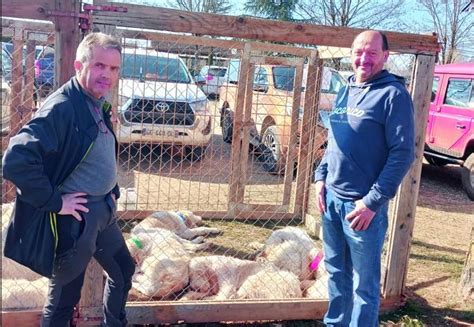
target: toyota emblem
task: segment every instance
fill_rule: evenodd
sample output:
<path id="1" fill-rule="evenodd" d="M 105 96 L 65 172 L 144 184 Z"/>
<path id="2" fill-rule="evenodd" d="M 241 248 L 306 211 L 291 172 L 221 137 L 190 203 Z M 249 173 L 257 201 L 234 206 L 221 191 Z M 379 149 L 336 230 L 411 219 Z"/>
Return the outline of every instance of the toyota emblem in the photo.
<path id="1" fill-rule="evenodd" d="M 156 110 L 161 113 L 165 113 L 169 109 L 169 105 L 165 102 L 159 102 L 155 104 L 155 110 Z"/>

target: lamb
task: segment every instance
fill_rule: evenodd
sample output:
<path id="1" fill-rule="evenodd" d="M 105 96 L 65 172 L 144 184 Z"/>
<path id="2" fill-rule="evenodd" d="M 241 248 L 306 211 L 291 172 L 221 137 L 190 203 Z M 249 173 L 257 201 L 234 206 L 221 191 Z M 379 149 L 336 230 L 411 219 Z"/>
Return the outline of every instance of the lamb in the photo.
<path id="1" fill-rule="evenodd" d="M 240 287 L 248 277 L 263 269 L 262 264 L 254 261 L 237 259 L 232 257 L 216 255 L 202 257 L 196 257 L 192 258 L 189 264 L 189 285 L 190 289 L 180 300 L 198 300 L 202 299 L 211 300 L 225 300 L 237 298 L 237 292 Z"/>
<path id="2" fill-rule="evenodd" d="M 302 292 L 300 286 L 300 282 L 298 278 L 294 273 L 277 269 L 272 267 L 268 267 L 248 277 L 240 287 L 237 293 L 237 299 L 277 299 L 298 298 L 302 297 Z"/>
<path id="3" fill-rule="evenodd" d="M 286 227 L 282 229 L 274 231 L 266 241 L 263 250 L 258 256 L 257 260 L 262 260 L 271 262 L 280 269 L 292 272 L 298 276 L 300 281 L 311 280 L 315 280 L 315 269 L 311 267 L 313 260 L 322 252 L 318 249 L 313 241 L 304 230 L 296 227 Z"/>
<path id="4" fill-rule="evenodd" d="M 328 283 L 329 275 L 326 270 L 324 264 L 321 264 L 318 270 L 317 275 L 317 279 L 315 280 L 308 281 L 303 288 L 303 296 L 307 298 L 328 299 Z"/>
<path id="5" fill-rule="evenodd" d="M 134 277 L 133 288 L 143 294 L 149 297 L 166 298 L 183 289 L 188 283 L 190 253 L 205 249 L 210 245 L 206 243 L 196 244 L 180 238 L 172 232 L 165 229 L 155 228 L 153 231 L 136 233 L 131 236 L 126 242 L 132 256 L 136 260 L 137 266 L 137 270 Z"/>
<path id="6" fill-rule="evenodd" d="M 25 279 L 18 279 L 14 280 L 10 279 L 2 279 L 2 310 L 21 309 L 35 309 L 42 308 L 47 299 L 48 291 L 48 279 L 43 277 L 42 277 L 34 281 L 30 281 Z"/>
<path id="7" fill-rule="evenodd" d="M 151 230 L 155 228 L 163 228 L 172 231 L 182 238 L 190 240 L 198 236 L 205 236 L 213 234 L 219 234 L 220 230 L 216 228 L 202 227 L 198 227 L 198 225 L 202 224 L 202 218 L 189 211 L 174 212 L 172 211 L 158 211 L 143 220 L 132 229 L 132 233 Z"/>

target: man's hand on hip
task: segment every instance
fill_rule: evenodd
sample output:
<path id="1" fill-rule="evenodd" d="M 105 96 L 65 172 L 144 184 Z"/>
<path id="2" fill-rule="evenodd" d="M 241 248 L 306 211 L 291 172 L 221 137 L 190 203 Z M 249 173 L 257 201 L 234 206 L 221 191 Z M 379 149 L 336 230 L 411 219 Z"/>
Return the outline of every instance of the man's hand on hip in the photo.
<path id="1" fill-rule="evenodd" d="M 375 215 L 375 212 L 370 209 L 366 207 L 362 200 L 356 200 L 355 203 L 355 208 L 350 213 L 346 215 L 345 219 L 351 221 L 350 227 L 357 231 L 366 230 L 369 226 L 371 222 Z"/>
<path id="2" fill-rule="evenodd" d="M 321 181 L 317 181 L 315 185 L 316 191 L 316 198 L 318 202 L 318 207 L 321 214 L 325 213 L 326 209 L 325 196 L 325 182 L 320 180 Z"/>
<path id="3" fill-rule="evenodd" d="M 77 221 L 82 221 L 82 217 L 80 215 L 79 211 L 85 212 L 89 212 L 89 209 L 82 204 L 87 204 L 87 200 L 85 197 L 87 194 L 83 192 L 76 192 L 78 193 L 62 194 L 62 202 L 63 202 L 61 210 L 58 214 L 65 215 L 72 215 Z"/>

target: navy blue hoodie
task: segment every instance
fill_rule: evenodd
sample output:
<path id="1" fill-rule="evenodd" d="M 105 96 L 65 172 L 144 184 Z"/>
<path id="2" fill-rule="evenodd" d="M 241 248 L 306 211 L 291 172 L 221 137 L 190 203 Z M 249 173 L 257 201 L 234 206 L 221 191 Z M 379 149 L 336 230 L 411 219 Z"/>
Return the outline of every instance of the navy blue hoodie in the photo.
<path id="1" fill-rule="evenodd" d="M 315 179 L 325 181 L 326 187 L 336 193 L 340 198 L 353 200 L 362 199 L 364 203 L 369 209 L 376 211 L 391 198 L 395 195 L 398 187 L 414 159 L 414 121 L 412 100 L 405 87 L 403 79 L 384 70 L 371 79 L 361 84 L 356 84 L 354 76 L 350 78 L 349 85 L 340 90 L 329 118 L 328 147 L 315 174 Z"/>

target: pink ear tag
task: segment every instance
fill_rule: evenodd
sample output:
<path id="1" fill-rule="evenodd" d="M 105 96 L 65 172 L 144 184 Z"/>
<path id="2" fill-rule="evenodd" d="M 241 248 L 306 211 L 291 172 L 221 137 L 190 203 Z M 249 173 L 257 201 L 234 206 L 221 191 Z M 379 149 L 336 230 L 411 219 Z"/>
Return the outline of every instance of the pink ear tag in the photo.
<path id="1" fill-rule="evenodd" d="M 317 271 L 318 268 L 322 259 L 323 259 L 324 255 L 322 251 L 323 250 L 319 251 L 315 258 L 313 260 L 310 264 L 310 270 L 313 271 Z"/>

